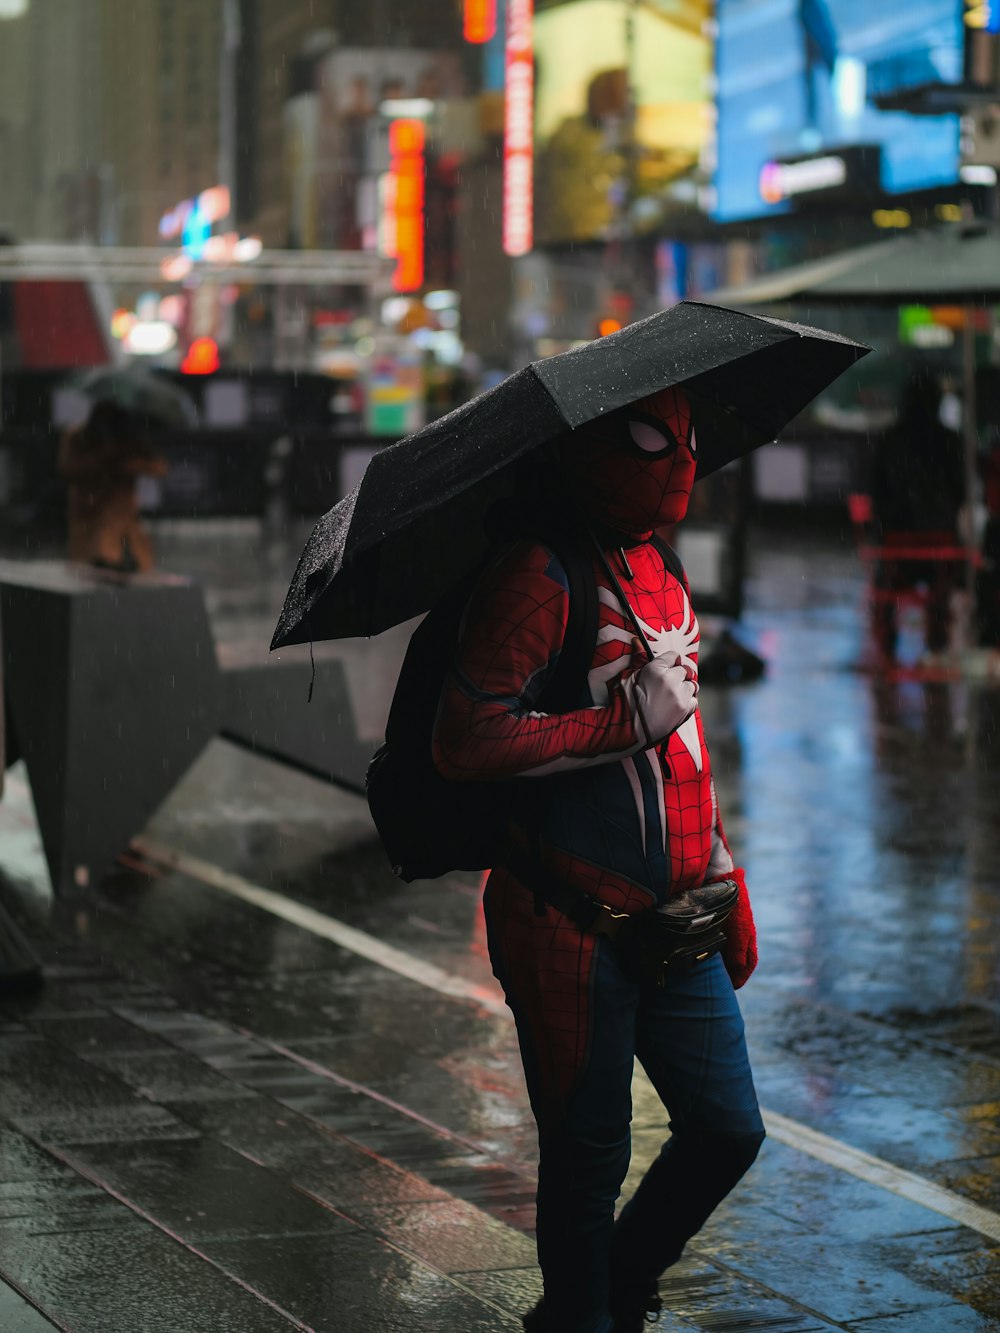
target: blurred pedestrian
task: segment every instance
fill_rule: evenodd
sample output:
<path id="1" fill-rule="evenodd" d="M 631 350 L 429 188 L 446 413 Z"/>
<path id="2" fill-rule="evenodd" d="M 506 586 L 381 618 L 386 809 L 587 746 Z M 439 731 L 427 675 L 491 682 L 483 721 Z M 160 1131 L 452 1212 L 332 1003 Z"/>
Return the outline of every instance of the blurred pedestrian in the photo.
<path id="1" fill-rule="evenodd" d="M 138 421 L 132 414 L 107 401 L 95 403 L 85 423 L 65 434 L 58 453 L 58 472 L 68 484 L 68 539 L 69 559 L 124 572 L 148 571 L 155 565 L 151 540 L 140 520 L 136 481 L 142 476 L 162 477 L 168 468 L 164 459 L 155 454 Z"/>
<path id="2" fill-rule="evenodd" d="M 898 635 L 898 606 L 901 593 L 922 584 L 925 588 L 925 645 L 928 656 L 940 655 L 948 646 L 951 622 L 951 596 L 962 564 L 953 557 L 934 557 L 934 549 L 959 546 L 959 515 L 965 496 L 963 453 L 954 404 L 944 393 L 935 373 L 924 367 L 914 369 L 903 387 L 897 419 L 878 444 L 873 459 L 870 488 L 876 539 L 883 552 L 876 570 L 872 617 L 873 638 L 883 661 L 895 661 Z M 927 550 L 927 558 L 913 558 L 903 552 Z M 901 553 L 894 559 L 893 547 Z"/>
<path id="3" fill-rule="evenodd" d="M 698 626 L 683 571 L 670 549 L 654 541 L 654 529 L 683 519 L 696 472 L 696 442 L 685 394 L 672 387 L 578 429 L 554 450 L 554 496 L 561 512 L 574 511 L 591 539 L 584 548 L 588 577 L 597 583 L 592 625 L 574 709 L 546 712 L 545 689 L 579 637 L 572 627 L 571 587 L 579 609 L 584 581 L 545 540 L 515 539 L 485 571 L 466 610 L 458 650 L 442 694 L 433 741 L 437 771 L 454 782 L 517 778 L 530 813 L 486 885 L 485 908 L 491 961 L 514 1014 L 539 1145 L 536 1233 L 545 1299 L 523 1319 L 529 1333 L 641 1333 L 648 1315 L 660 1308 L 656 1281 L 754 1161 L 764 1137 L 736 994 L 756 966 L 756 938 L 745 882 L 725 838 L 698 706 Z M 667 1109 L 671 1135 L 615 1223 L 615 1205 L 629 1165 L 632 1072 L 638 1057 Z M 678 954 L 671 915 L 683 900 L 699 903 L 694 919 L 704 925 L 712 903 L 726 902 L 711 941 Z"/>

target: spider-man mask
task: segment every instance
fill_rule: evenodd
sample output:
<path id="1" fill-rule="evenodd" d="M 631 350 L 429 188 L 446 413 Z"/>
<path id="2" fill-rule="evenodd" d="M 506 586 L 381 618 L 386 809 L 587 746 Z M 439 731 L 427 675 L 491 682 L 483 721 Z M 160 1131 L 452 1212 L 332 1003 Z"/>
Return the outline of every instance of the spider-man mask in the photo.
<path id="1" fill-rule="evenodd" d="M 685 516 L 696 469 L 696 446 L 689 402 L 681 389 L 672 387 L 643 398 L 619 410 L 585 424 L 562 440 L 558 455 L 568 477 L 570 496 L 587 512 L 619 532 L 645 539 L 654 528 L 676 523 Z"/>

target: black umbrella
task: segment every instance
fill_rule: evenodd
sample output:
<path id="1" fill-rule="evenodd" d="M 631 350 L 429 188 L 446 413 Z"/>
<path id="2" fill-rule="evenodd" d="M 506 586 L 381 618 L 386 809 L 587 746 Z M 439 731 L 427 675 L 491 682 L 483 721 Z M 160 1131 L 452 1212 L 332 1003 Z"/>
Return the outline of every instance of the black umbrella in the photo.
<path id="1" fill-rule="evenodd" d="M 272 642 L 272 648 L 314 639 L 373 635 L 424 611 L 477 562 L 485 547 L 484 515 L 493 502 L 511 492 L 514 461 L 566 431 L 665 387 L 683 383 L 693 403 L 701 478 L 768 441 L 820 391 L 870 349 L 825 331 L 700 303 L 684 302 L 609 336 L 526 367 L 496 387 L 374 456 L 358 486 L 319 520 L 296 569 Z"/>
<path id="2" fill-rule="evenodd" d="M 94 402 L 109 402 L 153 425 L 189 428 L 197 425 L 198 415 L 191 397 L 180 387 L 145 366 L 129 365 L 120 367 L 98 367 L 73 377 L 70 386 Z"/>

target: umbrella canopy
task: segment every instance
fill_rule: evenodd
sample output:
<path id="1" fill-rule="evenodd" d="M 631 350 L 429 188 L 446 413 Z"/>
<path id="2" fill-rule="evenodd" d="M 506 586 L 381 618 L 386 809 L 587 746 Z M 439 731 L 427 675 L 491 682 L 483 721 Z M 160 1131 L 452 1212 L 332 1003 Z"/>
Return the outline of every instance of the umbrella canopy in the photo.
<path id="1" fill-rule="evenodd" d="M 197 413 L 194 403 L 188 394 L 169 380 L 142 366 L 98 367 L 75 377 L 70 381 L 71 387 L 95 402 L 102 401 L 111 403 L 151 424 L 184 428 L 197 425 Z"/>
<path id="2" fill-rule="evenodd" d="M 477 562 L 485 548 L 484 516 L 491 505 L 512 491 L 514 461 L 566 431 L 665 387 L 682 384 L 691 399 L 698 440 L 699 478 L 768 441 L 832 380 L 870 349 L 834 334 L 706 304 L 685 302 L 592 343 L 526 367 L 494 388 L 376 455 L 358 486 L 319 521 L 303 552 L 272 640 L 272 648 L 315 639 L 373 635 L 426 610 Z"/>
<path id="3" fill-rule="evenodd" d="M 740 306 L 793 302 L 825 304 L 899 304 L 918 301 L 934 304 L 994 303 L 1000 300 L 1000 228 L 980 221 L 909 233 L 852 249 L 818 260 L 795 265 L 737 287 L 718 290 L 711 295 L 715 301 Z"/>

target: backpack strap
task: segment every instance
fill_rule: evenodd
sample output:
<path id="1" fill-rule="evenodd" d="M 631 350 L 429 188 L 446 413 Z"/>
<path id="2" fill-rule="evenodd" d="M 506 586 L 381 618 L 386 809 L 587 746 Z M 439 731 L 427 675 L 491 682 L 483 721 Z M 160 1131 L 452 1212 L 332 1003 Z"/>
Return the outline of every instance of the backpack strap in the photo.
<path id="1" fill-rule="evenodd" d="M 540 529 L 535 540 L 541 541 L 561 567 L 567 580 L 568 603 L 567 623 L 557 663 L 541 694 L 539 705 L 549 712 L 566 712 L 581 706 L 583 689 L 591 666 L 598 633 L 599 605 L 596 580 L 584 530 L 576 525 L 554 524 Z M 535 915 L 545 916 L 548 893 L 543 891 L 542 858 L 535 821 L 529 820 L 525 829 L 533 850 L 526 854 L 510 839 L 502 861 L 514 869 L 513 861 L 520 867 L 514 872 L 533 892 Z M 598 909 L 585 901 L 585 896 L 568 888 L 573 907 L 589 920 Z M 532 793 L 536 802 L 551 799 L 551 791 L 540 786 Z"/>
<path id="2" fill-rule="evenodd" d="M 584 534 L 574 527 L 567 527 L 545 539 L 545 543 L 559 562 L 566 576 L 569 602 L 568 615 L 563 644 L 551 678 L 543 690 L 542 698 L 546 711 L 563 712 L 581 706 L 581 691 L 591 666 L 598 633 L 599 607 L 596 582 Z"/>

